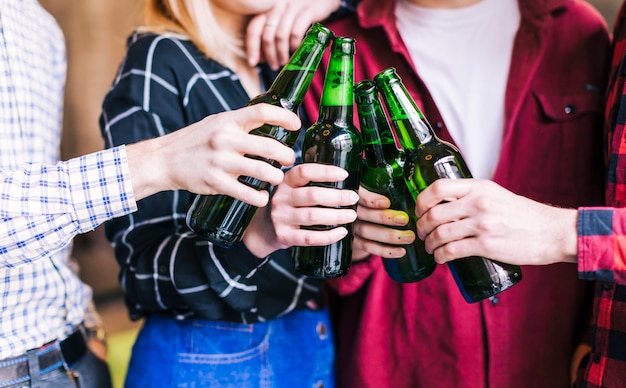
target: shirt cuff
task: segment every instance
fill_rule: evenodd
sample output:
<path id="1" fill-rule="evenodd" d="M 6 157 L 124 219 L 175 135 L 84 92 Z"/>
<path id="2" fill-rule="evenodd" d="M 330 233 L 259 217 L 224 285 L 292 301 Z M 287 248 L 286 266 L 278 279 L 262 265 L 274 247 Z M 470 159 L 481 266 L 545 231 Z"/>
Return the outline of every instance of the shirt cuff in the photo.
<path id="1" fill-rule="evenodd" d="M 69 193 L 72 197 L 72 204 L 74 209 L 75 219 L 82 233 L 92 230 L 96 227 L 109 219 L 125 215 L 137 210 L 126 153 L 125 146 L 121 146 L 72 159 L 66 162 L 69 185 Z"/>

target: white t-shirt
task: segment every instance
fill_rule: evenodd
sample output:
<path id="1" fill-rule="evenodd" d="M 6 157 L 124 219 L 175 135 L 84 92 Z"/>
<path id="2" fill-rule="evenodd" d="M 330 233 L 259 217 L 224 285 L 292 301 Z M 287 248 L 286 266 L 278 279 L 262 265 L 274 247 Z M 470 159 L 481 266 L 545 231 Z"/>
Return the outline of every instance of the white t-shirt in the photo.
<path id="1" fill-rule="evenodd" d="M 499 157 L 504 123 L 504 101 L 514 39 L 521 19 L 517 0 L 483 0 L 469 7 L 450 9 L 426 8 L 412 4 L 405 0 L 398 0 L 396 8 L 397 27 L 407 47 L 417 71 L 431 93 L 435 102 L 452 137 L 460 149 L 466 162 L 474 177 L 491 179 Z"/>

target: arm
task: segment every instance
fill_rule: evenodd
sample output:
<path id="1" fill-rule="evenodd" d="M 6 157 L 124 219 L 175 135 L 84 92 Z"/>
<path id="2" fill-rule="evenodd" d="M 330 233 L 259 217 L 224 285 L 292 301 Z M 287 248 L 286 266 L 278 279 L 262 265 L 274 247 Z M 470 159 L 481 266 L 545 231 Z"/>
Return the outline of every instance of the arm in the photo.
<path id="1" fill-rule="evenodd" d="M 252 66 L 264 61 L 275 70 L 288 62 L 292 51 L 298 47 L 311 23 L 323 21 L 332 15 L 342 16 L 342 14 L 353 13 L 359 0 L 319 0 L 315 2 L 307 0 L 279 0 L 270 11 L 254 16 L 248 24 L 246 36 L 246 50 L 249 62 Z"/>
<path id="2" fill-rule="evenodd" d="M 136 211 L 136 200 L 170 187 L 185 187 L 201 193 L 211 194 L 219 190 L 254 204 L 263 205 L 268 201 L 268 192 L 257 192 L 237 182 L 235 177 L 242 174 L 266 174 L 276 183 L 282 179 L 282 172 L 265 164 L 261 166 L 226 164 L 217 169 L 211 161 L 217 151 L 213 149 L 210 134 L 226 127 L 243 133 L 257 126 L 260 121 L 271 122 L 292 129 L 299 127 L 299 121 L 293 113 L 283 109 L 260 105 L 210 117 L 178 133 L 127 147 L 121 146 L 50 165 L 31 163 L 16 171 L 0 171 L 0 234 L 0 266 L 15 266 L 48 256 L 52 252 L 64 247 L 78 234 L 87 232 L 109 219 Z M 287 165 L 293 158 L 293 151 L 270 139 L 262 139 L 247 143 L 257 145 L 250 153 L 266 152 Z M 207 180 L 206 170 L 223 177 L 223 181 Z M 246 153 L 244 146 L 239 152 Z"/>

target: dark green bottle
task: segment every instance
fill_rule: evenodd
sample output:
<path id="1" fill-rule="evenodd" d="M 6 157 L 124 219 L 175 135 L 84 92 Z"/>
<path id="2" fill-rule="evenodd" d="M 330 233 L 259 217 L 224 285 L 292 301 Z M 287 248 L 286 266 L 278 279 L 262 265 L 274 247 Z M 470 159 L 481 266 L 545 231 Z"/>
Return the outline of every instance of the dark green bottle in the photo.
<path id="1" fill-rule="evenodd" d="M 353 69 L 354 65 L 355 43 L 354 39 L 345 37 L 335 37 L 331 49 L 330 59 L 322 94 L 318 121 L 306 130 L 303 146 L 303 159 L 305 163 L 319 163 L 339 166 L 348 171 L 349 175 L 343 182 L 310 183 L 311 185 L 358 191 L 360 180 L 362 152 L 361 138 L 353 123 L 353 84 L 354 80 Z M 344 225 L 349 232 L 342 240 L 326 246 L 295 247 L 293 251 L 295 269 L 306 275 L 317 278 L 334 278 L 346 275 L 350 267 L 352 250 L 352 224 Z M 327 230 L 340 225 L 332 226 L 315 226 L 307 228 L 314 230 Z M 350 208 L 356 209 L 356 204 Z"/>
<path id="2" fill-rule="evenodd" d="M 406 183 L 414 197 L 437 179 L 444 178 L 454 179 L 471 178 L 471 174 L 458 150 L 452 145 L 437 138 L 432 128 L 408 92 L 393 68 L 389 68 L 376 75 L 374 79 L 389 113 L 392 124 L 407 156 L 404 171 Z M 469 302 L 476 302 L 493 296 L 517 284 L 523 277 L 519 266 L 507 264 L 476 256 L 458 259 L 448 263 L 449 267 L 464 298 Z"/>
<path id="3" fill-rule="evenodd" d="M 364 151 L 364 165 L 361 180 L 361 185 L 370 191 L 386 196 L 391 202 L 390 209 L 401 210 L 409 215 L 409 221 L 407 225 L 397 229 L 411 230 L 417 235 L 416 225 L 415 202 L 404 180 L 403 167 L 405 163 L 404 153 L 398 149 L 378 95 L 378 91 L 374 83 L 370 80 L 364 80 L 355 85 L 355 96 Z M 426 252 L 424 242 L 417 237 L 414 243 L 403 245 L 406 251 L 405 257 L 397 258 L 382 258 L 384 267 L 388 275 L 395 281 L 405 283 L 415 282 L 423 279 L 431 274 L 436 266 L 433 255 Z"/>
<path id="4" fill-rule="evenodd" d="M 333 35 L 331 31 L 316 22 L 308 31 L 303 41 L 280 72 L 267 92 L 252 99 L 248 104 L 266 103 L 279 106 L 296 112 L 301 104 L 323 55 L 326 48 L 330 43 Z M 186 223 L 195 233 L 206 238 L 215 244 L 225 247 L 229 247 L 241 240 L 246 229 L 258 208 L 247 203 L 225 195 L 198 195 L 187 214 Z M 289 131 L 279 126 L 274 126 L 266 124 L 250 132 L 256 135 L 271 137 L 291 147 L 296 143 L 299 135 L 298 131 Z M 250 177 L 240 176 L 239 181 L 258 190 L 266 190 L 270 189 L 270 184 L 261 180 Z M 281 167 L 276 161 L 264 159 L 276 167 Z M 259 158 L 247 155 L 252 158 Z"/>

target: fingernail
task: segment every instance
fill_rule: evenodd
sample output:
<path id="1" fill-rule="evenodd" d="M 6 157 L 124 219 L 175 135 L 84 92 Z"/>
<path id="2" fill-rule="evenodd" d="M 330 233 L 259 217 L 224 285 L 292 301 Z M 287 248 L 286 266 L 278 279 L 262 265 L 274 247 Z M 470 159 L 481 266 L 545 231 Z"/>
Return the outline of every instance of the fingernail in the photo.
<path id="1" fill-rule="evenodd" d="M 400 213 L 396 215 L 393 220 L 396 224 L 403 225 L 407 224 L 409 220 L 408 215 L 405 213 Z"/>
<path id="2" fill-rule="evenodd" d="M 353 203 L 357 203 L 359 199 L 359 195 L 355 192 L 354 191 L 350 191 L 349 196 L 349 200 Z"/>
<path id="3" fill-rule="evenodd" d="M 346 170 L 340 169 L 342 170 L 337 170 L 336 174 L 336 178 L 341 180 L 345 180 L 349 175 L 349 174 Z"/>

